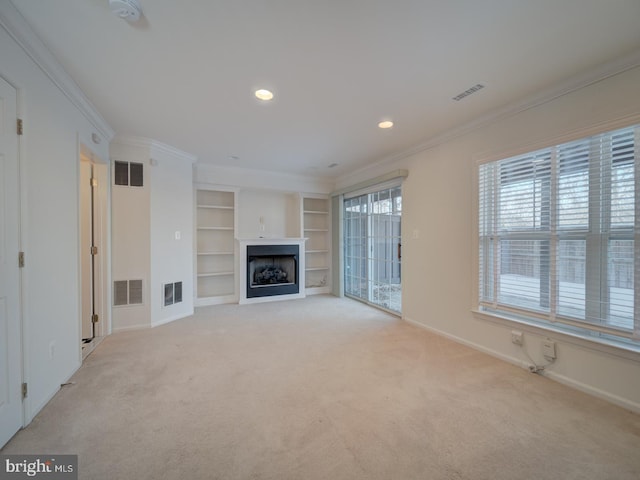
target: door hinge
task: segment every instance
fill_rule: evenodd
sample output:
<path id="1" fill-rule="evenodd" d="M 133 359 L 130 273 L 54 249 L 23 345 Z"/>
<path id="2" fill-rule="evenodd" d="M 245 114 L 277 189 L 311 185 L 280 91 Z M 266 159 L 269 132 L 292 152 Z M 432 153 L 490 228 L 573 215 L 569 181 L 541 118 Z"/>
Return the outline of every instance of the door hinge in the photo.
<path id="1" fill-rule="evenodd" d="M 90 186 L 92 187 L 96 187 L 98 186 L 98 182 L 97 178 L 91 178 L 90 181 Z"/>
<path id="2" fill-rule="evenodd" d="M 99 318 L 98 314 L 93 314 L 91 317 L 91 322 L 93 323 L 97 323 L 99 322 Z"/>
<path id="3" fill-rule="evenodd" d="M 19 118 L 17 120 L 17 135 L 23 135 L 23 120 Z"/>
<path id="4" fill-rule="evenodd" d="M 18 264 L 19 268 L 24 268 L 25 264 L 25 256 L 24 252 L 19 252 L 18 255 Z"/>
<path id="5" fill-rule="evenodd" d="M 22 395 L 22 399 L 23 399 L 27 398 L 28 394 L 28 387 L 27 383 L 22 383 L 21 390 Z"/>
<path id="6" fill-rule="evenodd" d="M 96 246 L 92 246 L 91 249 L 91 255 L 97 255 L 98 253 L 98 247 Z"/>

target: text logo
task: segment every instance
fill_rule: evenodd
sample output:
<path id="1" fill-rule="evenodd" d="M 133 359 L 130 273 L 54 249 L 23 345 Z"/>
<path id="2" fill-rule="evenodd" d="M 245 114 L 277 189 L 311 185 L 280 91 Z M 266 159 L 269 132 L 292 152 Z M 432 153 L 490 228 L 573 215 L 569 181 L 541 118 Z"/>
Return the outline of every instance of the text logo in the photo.
<path id="1" fill-rule="evenodd" d="M 78 455 L 0 455 L 0 480 L 36 479 L 59 480 L 78 480 Z"/>

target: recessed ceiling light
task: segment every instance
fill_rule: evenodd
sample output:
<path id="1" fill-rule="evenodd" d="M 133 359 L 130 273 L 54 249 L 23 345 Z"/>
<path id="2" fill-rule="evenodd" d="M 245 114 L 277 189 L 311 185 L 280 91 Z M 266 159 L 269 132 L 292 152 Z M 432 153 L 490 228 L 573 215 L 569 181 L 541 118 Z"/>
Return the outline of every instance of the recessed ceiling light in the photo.
<path id="1" fill-rule="evenodd" d="M 382 129 L 387 129 L 393 127 L 393 123 L 394 122 L 386 120 L 388 121 L 382 121 L 378 123 L 378 127 Z"/>
<path id="2" fill-rule="evenodd" d="M 270 91 L 265 89 L 260 89 L 255 92 L 255 96 L 259 99 L 265 101 L 267 101 L 273 99 L 274 94 Z"/>

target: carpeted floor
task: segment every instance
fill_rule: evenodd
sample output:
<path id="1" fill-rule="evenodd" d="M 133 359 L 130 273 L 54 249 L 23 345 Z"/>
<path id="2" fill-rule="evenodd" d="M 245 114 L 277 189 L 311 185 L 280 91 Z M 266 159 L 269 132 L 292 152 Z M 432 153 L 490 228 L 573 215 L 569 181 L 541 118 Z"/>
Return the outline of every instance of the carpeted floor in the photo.
<path id="1" fill-rule="evenodd" d="M 68 387 L 64 387 L 27 428 L 17 434 L 1 453 L 78 454 L 80 479 L 304 479 L 363 479 L 495 480 L 594 479 L 637 480 L 640 476 L 640 416 L 422 330 L 360 303 L 328 296 L 316 296 L 301 300 L 248 305 L 225 305 L 201 309 L 192 317 L 150 330 L 122 333 L 109 336 L 87 359 Z"/>

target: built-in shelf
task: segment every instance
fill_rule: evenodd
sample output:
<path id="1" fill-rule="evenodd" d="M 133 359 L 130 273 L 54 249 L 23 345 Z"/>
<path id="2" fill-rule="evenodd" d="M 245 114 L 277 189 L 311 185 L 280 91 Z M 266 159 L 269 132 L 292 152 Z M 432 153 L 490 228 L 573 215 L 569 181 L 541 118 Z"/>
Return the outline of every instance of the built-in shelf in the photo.
<path id="1" fill-rule="evenodd" d="M 235 215 L 236 195 L 234 191 L 230 191 L 197 187 L 196 192 L 196 228 L 197 238 L 196 263 L 196 275 L 197 291 L 196 305 L 208 305 L 235 301 L 236 278 L 235 237 L 236 220 Z"/>
<path id="2" fill-rule="evenodd" d="M 201 204 L 197 205 L 197 208 L 215 209 L 226 210 L 234 210 L 234 207 L 232 206 L 212 205 L 206 205 Z"/>
<path id="3" fill-rule="evenodd" d="M 330 203 L 328 197 L 316 196 L 308 196 L 302 195 L 302 227 L 303 235 L 307 238 L 305 256 L 305 285 L 307 294 L 320 293 L 328 293 L 329 289 L 331 257 L 330 252 Z"/>
<path id="4" fill-rule="evenodd" d="M 197 276 L 200 277 L 208 277 L 221 276 L 234 275 L 235 273 L 234 271 L 231 271 L 227 272 L 216 272 L 198 273 Z"/>

